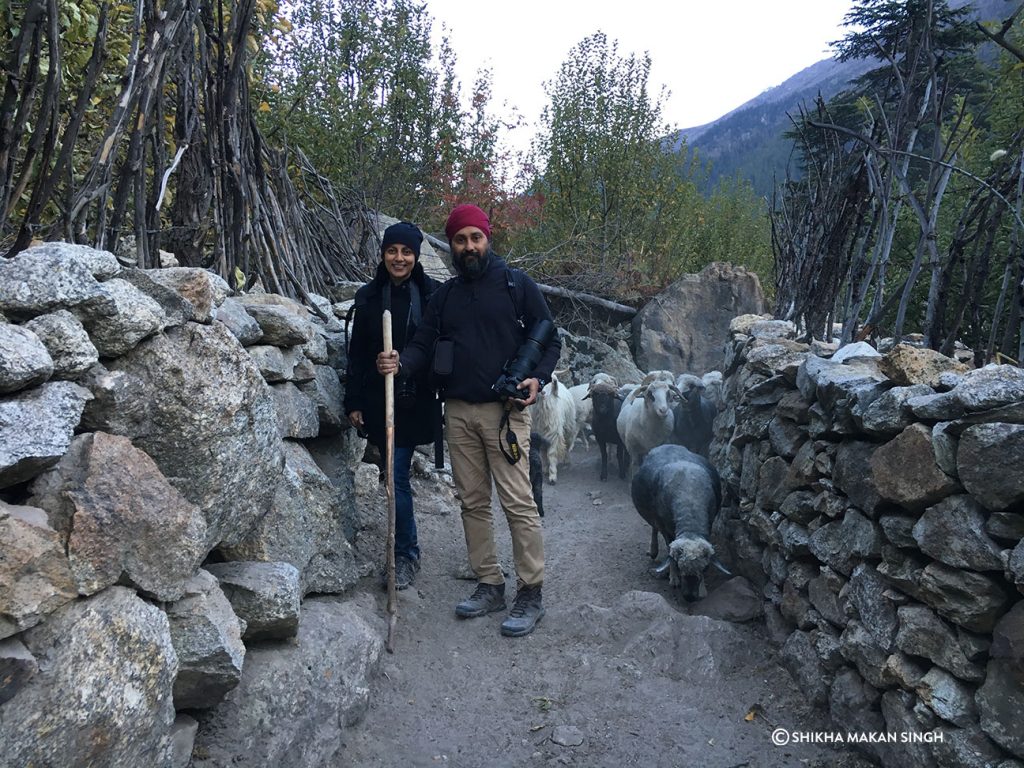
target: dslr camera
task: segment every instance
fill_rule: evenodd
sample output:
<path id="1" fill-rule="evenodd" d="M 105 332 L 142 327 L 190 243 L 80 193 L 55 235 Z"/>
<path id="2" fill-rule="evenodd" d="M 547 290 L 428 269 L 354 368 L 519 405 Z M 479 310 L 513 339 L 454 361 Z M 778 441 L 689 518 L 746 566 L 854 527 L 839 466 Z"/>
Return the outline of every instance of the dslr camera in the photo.
<path id="1" fill-rule="evenodd" d="M 514 398 L 524 400 L 530 396 L 528 390 L 520 390 L 516 387 L 528 377 L 542 357 L 556 330 L 554 323 L 543 318 L 537 322 L 531 330 L 527 338 L 517 351 L 515 357 L 505 363 L 502 373 L 491 389 L 503 399 Z"/>

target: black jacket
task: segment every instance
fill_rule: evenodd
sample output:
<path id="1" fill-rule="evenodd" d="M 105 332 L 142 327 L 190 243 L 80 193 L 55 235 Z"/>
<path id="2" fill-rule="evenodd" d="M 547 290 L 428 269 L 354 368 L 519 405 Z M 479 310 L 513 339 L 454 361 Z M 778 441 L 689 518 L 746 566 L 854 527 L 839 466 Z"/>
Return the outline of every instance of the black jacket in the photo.
<path id="1" fill-rule="evenodd" d="M 382 318 L 385 287 L 391 280 L 382 262 L 373 280 L 360 288 L 355 297 L 355 309 L 348 360 L 344 404 L 346 414 L 359 410 L 363 412 L 365 429 L 370 441 L 382 449 L 385 441 L 385 416 L 384 378 L 376 371 L 376 355 L 383 350 Z M 441 407 L 424 375 L 412 378 L 415 383 L 415 398 L 409 403 L 399 396 L 404 383 L 396 379 L 395 446 L 408 447 L 434 442 L 435 411 Z M 421 265 L 416 263 L 409 279 L 399 286 L 391 286 L 392 337 L 394 348 L 401 351 L 416 329 L 415 325 L 408 326 L 411 294 L 410 284 L 415 283 L 420 289 L 421 312 L 425 311 L 429 300 L 439 283 L 425 274 Z"/>
<path id="2" fill-rule="evenodd" d="M 507 280 L 509 268 L 503 259 L 491 254 L 488 270 L 478 278 L 469 280 L 461 276 L 452 277 L 435 292 L 424 314 L 423 322 L 413 338 L 401 353 L 402 374 L 417 376 L 430 369 L 435 342 L 440 335 L 454 339 L 454 357 L 453 372 L 444 388 L 444 397 L 475 403 L 492 402 L 500 399 L 492 389 L 507 361 L 513 358 L 536 322 L 542 319 L 553 320 L 547 304 L 535 282 L 517 269 L 515 277 L 518 311 L 524 322 L 520 326 Z M 560 355 L 561 343 L 556 334 L 530 376 L 549 379 Z"/>

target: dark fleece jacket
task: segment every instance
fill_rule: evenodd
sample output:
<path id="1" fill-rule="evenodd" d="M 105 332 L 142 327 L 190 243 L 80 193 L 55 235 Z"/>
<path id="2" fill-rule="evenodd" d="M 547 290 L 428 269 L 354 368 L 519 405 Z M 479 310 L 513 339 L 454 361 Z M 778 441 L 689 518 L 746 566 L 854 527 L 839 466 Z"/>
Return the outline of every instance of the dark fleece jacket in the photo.
<path id="1" fill-rule="evenodd" d="M 345 390 L 344 407 L 346 414 L 358 410 L 362 411 L 368 439 L 380 448 L 385 442 L 384 393 L 384 378 L 376 371 L 376 355 L 383 350 L 383 290 L 390 278 L 382 262 L 373 280 L 360 288 L 355 297 L 355 312 L 350 344 Z M 398 447 L 409 447 L 434 442 L 434 410 L 440 407 L 425 376 L 416 376 L 416 397 L 410 404 L 398 396 L 402 385 L 396 381 L 395 443 Z M 439 284 L 424 273 L 422 265 L 417 262 L 408 281 L 391 289 L 393 347 L 401 352 L 408 342 L 407 326 L 410 304 L 409 284 L 415 282 L 420 288 L 422 312 L 426 309 L 430 297 Z"/>
<path id="2" fill-rule="evenodd" d="M 492 254 L 487 270 L 474 280 L 460 275 L 452 278 L 435 292 L 424 314 L 423 322 L 400 356 L 403 375 L 419 375 L 430 368 L 435 342 L 439 336 L 454 339 L 454 370 L 444 388 L 444 398 L 477 403 L 497 401 L 498 397 L 491 387 L 498 379 L 506 362 L 514 357 L 532 327 L 541 319 L 552 320 L 550 310 L 536 283 L 521 271 L 515 275 L 518 310 L 523 317 L 523 326 L 519 323 L 507 283 L 508 266 L 504 260 Z M 561 343 L 556 334 L 531 376 L 549 380 L 560 355 Z"/>

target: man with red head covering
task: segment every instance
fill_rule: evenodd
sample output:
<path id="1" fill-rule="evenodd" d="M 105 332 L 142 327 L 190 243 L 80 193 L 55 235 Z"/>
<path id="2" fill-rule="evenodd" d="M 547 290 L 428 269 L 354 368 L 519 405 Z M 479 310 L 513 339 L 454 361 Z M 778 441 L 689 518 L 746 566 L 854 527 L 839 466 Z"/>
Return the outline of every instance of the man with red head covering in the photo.
<path id="1" fill-rule="evenodd" d="M 517 576 L 517 593 L 513 607 L 501 627 L 501 634 L 515 637 L 531 633 L 544 613 L 542 602 L 544 559 L 542 530 L 529 479 L 528 459 L 531 419 L 529 407 L 557 364 L 561 347 L 548 306 L 535 282 L 520 270 L 512 269 L 492 251 L 490 222 L 485 212 L 473 205 L 459 205 L 450 214 L 445 229 L 457 274 L 435 291 L 425 311 L 422 325 L 401 353 L 379 354 L 376 363 L 381 374 L 415 375 L 433 367 L 435 374 L 448 373 L 443 382 L 446 430 L 454 478 L 460 496 L 469 560 L 478 582 L 473 594 L 454 608 L 458 618 L 474 618 L 505 609 L 505 578 L 498 563 L 491 510 L 492 479 L 511 532 Z M 531 366 L 520 380 L 510 382 L 507 364 L 514 361 Z M 542 350 L 534 355 L 520 355 L 521 349 Z"/>

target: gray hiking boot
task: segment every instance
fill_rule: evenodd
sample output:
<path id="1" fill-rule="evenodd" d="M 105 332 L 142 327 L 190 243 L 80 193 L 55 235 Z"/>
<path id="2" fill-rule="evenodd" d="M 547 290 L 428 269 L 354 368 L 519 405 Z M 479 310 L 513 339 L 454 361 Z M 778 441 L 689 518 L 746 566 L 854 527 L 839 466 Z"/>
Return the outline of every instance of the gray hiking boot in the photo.
<path id="1" fill-rule="evenodd" d="M 402 556 L 397 556 L 395 560 L 395 582 L 396 590 L 403 590 L 413 585 L 415 581 L 415 574 L 419 571 L 420 567 L 419 561 Z M 388 585 L 387 569 L 385 566 L 380 575 L 380 582 L 381 588 L 386 590 Z"/>
<path id="2" fill-rule="evenodd" d="M 473 618 L 483 616 L 491 612 L 502 610 L 506 607 L 504 596 L 505 584 L 495 585 L 480 582 L 477 586 L 473 594 L 467 599 L 456 605 L 455 612 L 459 618 Z"/>
<path id="3" fill-rule="evenodd" d="M 545 612 L 542 606 L 542 587 L 538 585 L 533 587 L 521 587 L 518 592 L 508 618 L 501 625 L 501 634 L 510 637 L 518 637 L 526 635 L 532 632 Z"/>

